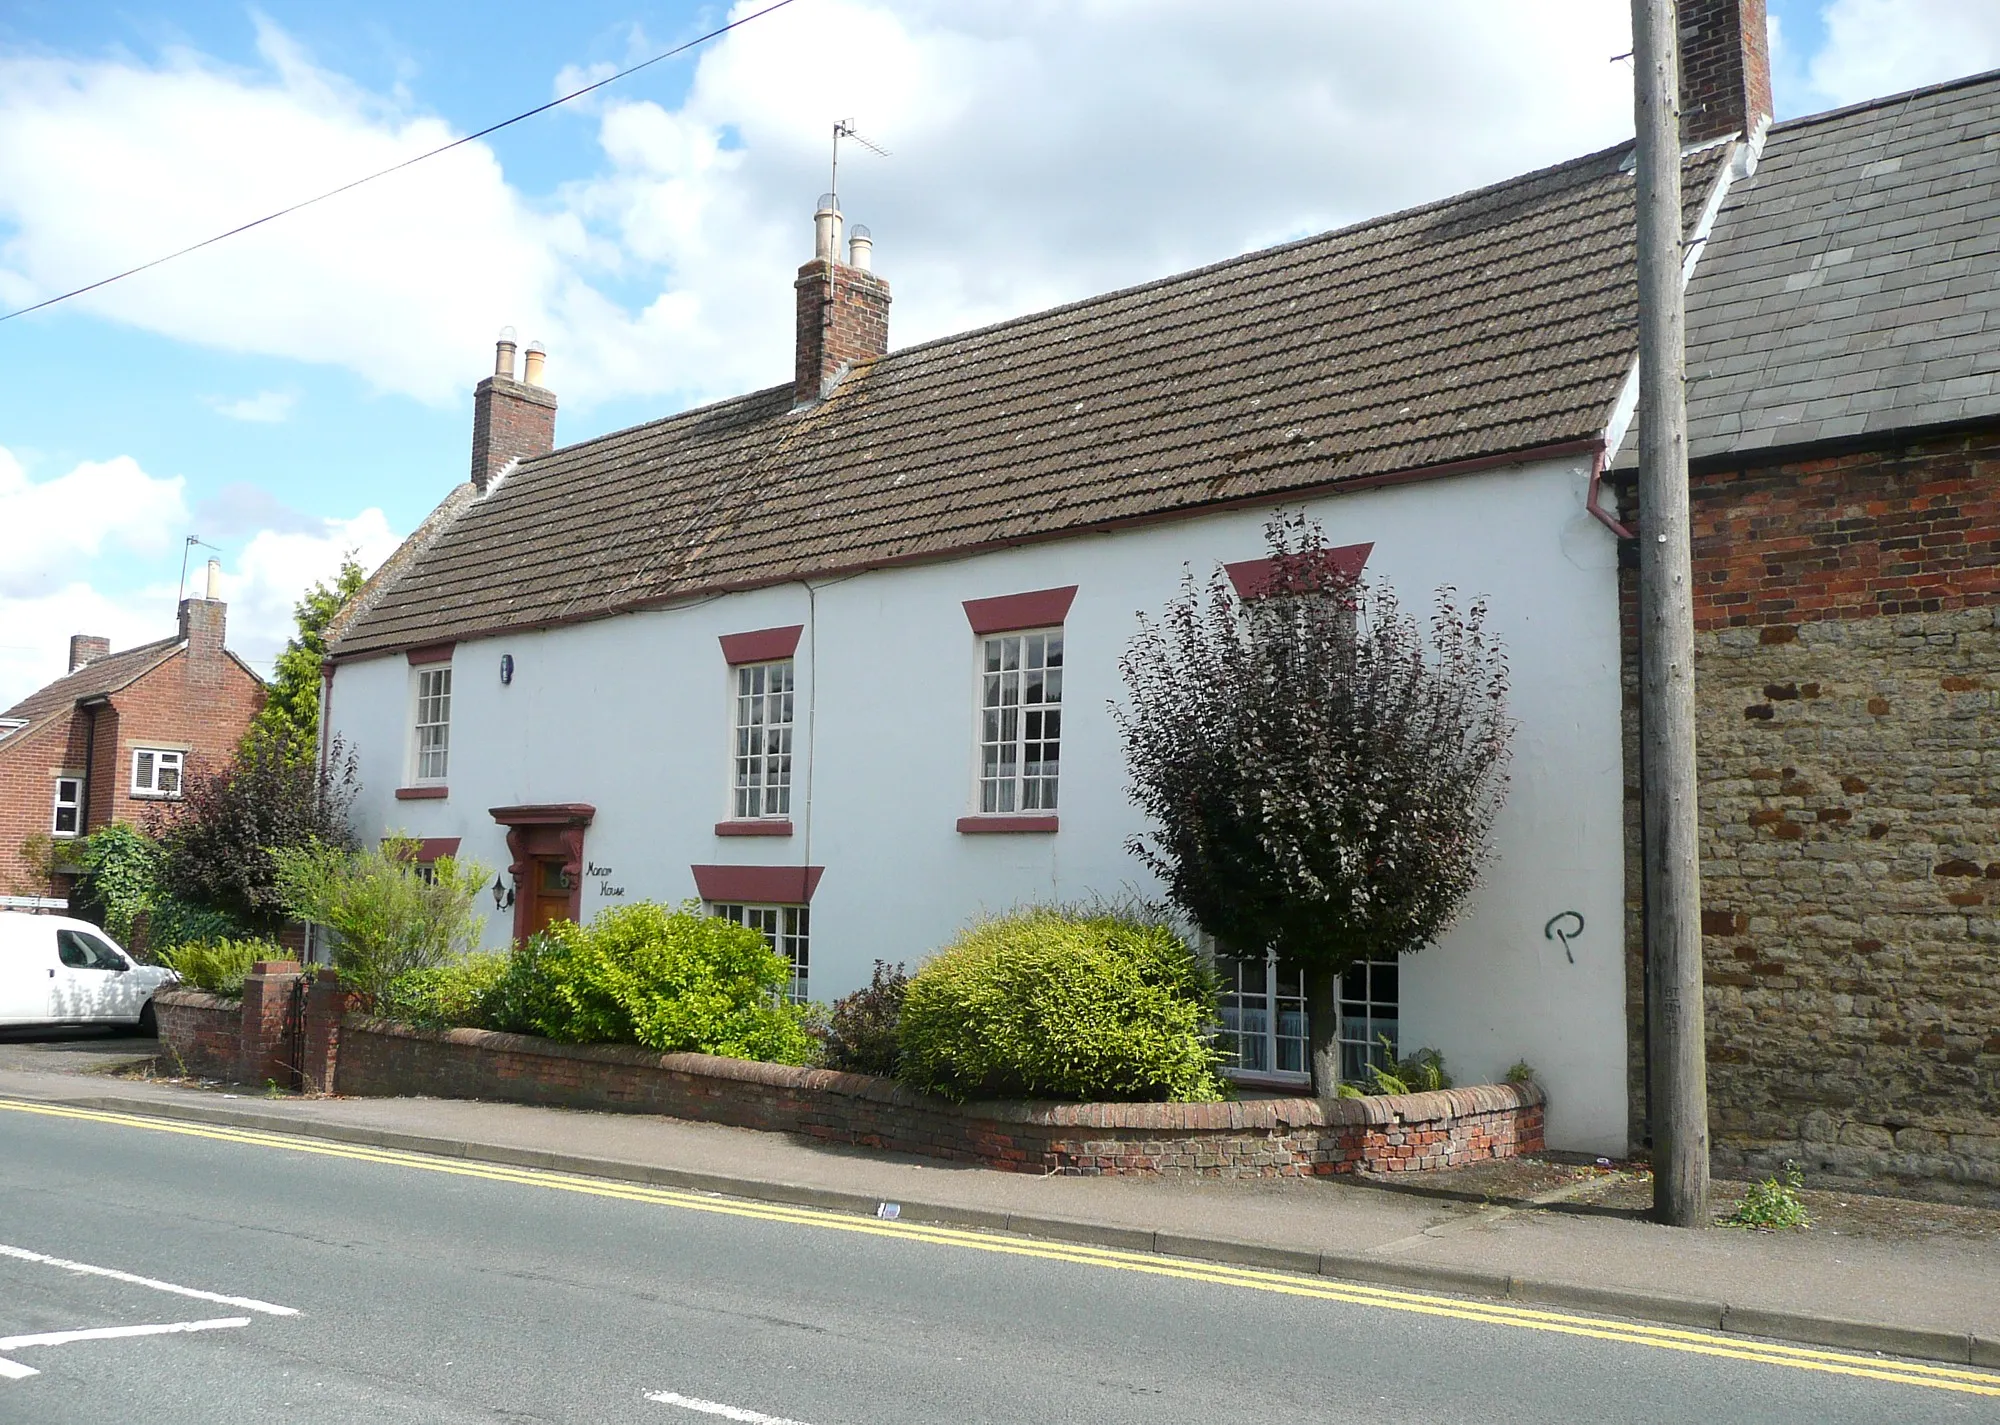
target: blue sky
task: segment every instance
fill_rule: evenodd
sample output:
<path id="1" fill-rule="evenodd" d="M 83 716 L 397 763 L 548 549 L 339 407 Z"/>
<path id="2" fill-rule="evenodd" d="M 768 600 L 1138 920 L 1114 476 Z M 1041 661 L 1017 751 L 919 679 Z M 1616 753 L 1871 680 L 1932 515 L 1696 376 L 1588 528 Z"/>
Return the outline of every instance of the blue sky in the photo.
<path id="1" fill-rule="evenodd" d="M 801 0 L 718 43 L 401 175 L 0 331 L 0 707 L 56 674 L 69 632 L 104 632 L 123 645 L 168 633 L 185 536 L 218 546 L 235 645 L 261 663 L 275 651 L 293 598 L 350 547 L 377 559 L 464 474 L 471 394 L 503 322 L 547 343 L 565 443 L 789 376 L 791 271 L 804 258 L 832 120 L 849 116 L 893 153 L 843 163 L 845 207 L 877 231 L 878 266 L 896 287 L 893 344 L 958 330 L 1457 191 L 1617 141 L 1630 131 L 1625 0 L 1543 0 L 1506 8 L 1460 0 L 1410 7 L 1332 0 L 1221 7 L 1192 1 Z M 165 251 L 474 129 L 756 8 L 582 0 L 556 5 L 129 3 L 11 0 L 0 6 L 0 303 L 9 309 Z M 2000 65 L 2000 7 L 1987 0 L 1784 0 L 1773 5 L 1780 117 Z"/>

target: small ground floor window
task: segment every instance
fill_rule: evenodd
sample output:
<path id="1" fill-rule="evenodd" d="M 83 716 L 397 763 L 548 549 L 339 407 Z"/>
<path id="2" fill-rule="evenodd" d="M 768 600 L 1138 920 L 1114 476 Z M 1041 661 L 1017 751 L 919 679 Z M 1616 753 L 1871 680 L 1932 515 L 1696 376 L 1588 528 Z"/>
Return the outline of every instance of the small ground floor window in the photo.
<path id="1" fill-rule="evenodd" d="M 1217 957 L 1216 964 L 1221 980 L 1219 1045 L 1231 1076 L 1309 1083 L 1311 1079 L 1309 1028 L 1303 976 L 1298 968 L 1270 958 Z M 1353 964 L 1342 974 L 1339 993 L 1339 1027 L 1340 1075 L 1345 1082 L 1365 1080 L 1370 1063 L 1387 1067 L 1398 1051 L 1398 964 L 1391 959 Z"/>
<path id="2" fill-rule="evenodd" d="M 791 968 L 791 979 L 787 995 L 792 1002 L 803 1003 L 808 997 L 809 949 L 809 907 L 801 905 L 771 905 L 716 903 L 711 908 L 715 915 L 759 931 Z"/>

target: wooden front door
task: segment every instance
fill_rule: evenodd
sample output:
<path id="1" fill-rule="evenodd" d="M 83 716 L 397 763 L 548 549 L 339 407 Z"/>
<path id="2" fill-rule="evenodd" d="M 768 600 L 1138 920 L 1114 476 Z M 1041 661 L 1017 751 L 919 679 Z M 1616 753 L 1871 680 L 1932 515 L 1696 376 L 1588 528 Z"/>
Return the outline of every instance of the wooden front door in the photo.
<path id="1" fill-rule="evenodd" d="M 571 919 L 573 915 L 573 880 L 566 872 L 564 858 L 558 857 L 536 857 L 533 863 L 530 891 L 532 901 L 527 921 L 527 933 L 531 935 L 540 931 L 555 921 Z"/>

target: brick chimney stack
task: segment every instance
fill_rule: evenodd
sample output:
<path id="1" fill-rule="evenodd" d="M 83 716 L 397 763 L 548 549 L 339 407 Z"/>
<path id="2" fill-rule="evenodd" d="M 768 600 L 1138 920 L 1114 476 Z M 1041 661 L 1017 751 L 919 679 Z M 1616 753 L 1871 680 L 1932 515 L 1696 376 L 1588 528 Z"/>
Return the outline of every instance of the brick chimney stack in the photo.
<path id="1" fill-rule="evenodd" d="M 1681 134 L 1684 143 L 1691 145 L 1737 133 L 1751 138 L 1772 118 L 1773 106 L 1765 0 L 1679 0 Z"/>
<path id="2" fill-rule="evenodd" d="M 78 634 L 71 637 L 69 643 L 69 672 L 74 673 L 96 659 L 106 656 L 111 649 L 108 637 Z"/>
<path id="3" fill-rule="evenodd" d="M 219 561 L 209 560 L 207 568 L 205 596 L 182 599 L 178 614 L 178 636 L 188 647 L 189 683 L 200 686 L 221 686 L 224 655 L 227 604 L 219 597 Z"/>
<path id="4" fill-rule="evenodd" d="M 890 285 L 871 270 L 873 243 L 867 229 L 857 226 L 842 262 L 842 219 L 834 195 L 824 195 L 815 214 L 815 258 L 800 268 L 796 279 L 797 313 L 794 407 L 810 406 L 826 398 L 849 368 L 886 354 Z"/>
<path id="5" fill-rule="evenodd" d="M 541 343 L 531 343 L 526 351 L 525 380 L 515 380 L 515 332 L 511 326 L 503 329 L 497 342 L 495 372 L 476 387 L 471 463 L 471 481 L 482 495 L 512 463 L 550 453 L 554 448 L 556 396 L 541 384 L 545 356 Z"/>

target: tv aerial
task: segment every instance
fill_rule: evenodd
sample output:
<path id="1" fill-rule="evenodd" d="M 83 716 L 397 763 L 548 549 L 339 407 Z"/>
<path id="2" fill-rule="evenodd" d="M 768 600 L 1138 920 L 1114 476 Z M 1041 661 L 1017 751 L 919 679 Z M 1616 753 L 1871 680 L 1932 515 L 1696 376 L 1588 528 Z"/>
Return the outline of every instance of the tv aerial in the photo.
<path id="1" fill-rule="evenodd" d="M 834 198 L 837 206 L 837 182 L 839 145 L 843 138 L 847 138 L 879 156 L 890 157 L 889 151 L 861 134 L 853 126 L 852 118 L 834 122 L 832 129 L 832 163 L 830 177 L 829 192 Z"/>

